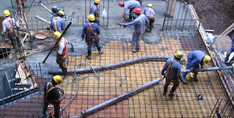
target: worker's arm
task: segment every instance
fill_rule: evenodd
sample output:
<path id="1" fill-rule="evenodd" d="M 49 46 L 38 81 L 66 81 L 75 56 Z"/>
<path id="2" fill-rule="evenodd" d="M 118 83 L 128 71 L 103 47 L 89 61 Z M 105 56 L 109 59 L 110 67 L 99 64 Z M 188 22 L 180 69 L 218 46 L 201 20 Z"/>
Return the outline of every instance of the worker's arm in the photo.
<path id="1" fill-rule="evenodd" d="M 121 20 L 121 24 L 123 22 L 126 15 L 126 13 L 124 13 Z"/>
<path id="2" fill-rule="evenodd" d="M 6 20 L 2 21 L 2 33 L 3 35 L 6 31 Z"/>
<path id="3" fill-rule="evenodd" d="M 88 23 L 85 23 L 82 30 L 82 35 L 81 36 L 84 40 L 84 36 L 85 37 L 88 26 Z"/>

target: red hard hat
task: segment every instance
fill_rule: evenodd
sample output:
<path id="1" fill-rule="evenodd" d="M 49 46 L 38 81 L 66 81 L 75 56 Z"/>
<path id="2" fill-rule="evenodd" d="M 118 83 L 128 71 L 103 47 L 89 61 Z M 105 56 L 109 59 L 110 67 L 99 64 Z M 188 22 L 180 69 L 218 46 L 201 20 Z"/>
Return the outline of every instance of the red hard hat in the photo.
<path id="1" fill-rule="evenodd" d="M 120 1 L 119 4 L 120 7 L 122 7 L 124 3 L 123 1 Z"/>
<path id="2" fill-rule="evenodd" d="M 141 13 L 141 8 L 138 7 L 134 9 L 133 12 L 136 13 Z"/>

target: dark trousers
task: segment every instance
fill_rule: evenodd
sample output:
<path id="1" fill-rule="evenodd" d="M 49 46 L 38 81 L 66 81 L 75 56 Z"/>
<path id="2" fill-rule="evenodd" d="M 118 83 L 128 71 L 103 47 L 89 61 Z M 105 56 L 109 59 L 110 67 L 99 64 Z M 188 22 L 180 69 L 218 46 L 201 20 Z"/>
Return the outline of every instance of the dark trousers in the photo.
<path id="1" fill-rule="evenodd" d="M 54 107 L 54 116 L 55 118 L 59 118 L 59 114 L 60 106 L 59 102 L 49 102 L 48 100 L 44 100 L 43 109 L 43 115 L 46 113 L 49 103 L 53 105 Z"/>
<path id="2" fill-rule="evenodd" d="M 179 82 L 176 83 L 175 82 L 170 92 L 170 94 L 173 94 L 178 87 L 179 86 Z M 164 87 L 164 96 L 166 94 L 168 90 L 168 86 L 171 84 L 167 82 L 165 82 Z"/>
<path id="3" fill-rule="evenodd" d="M 91 55 L 92 45 L 94 43 L 100 53 L 101 47 L 99 41 L 100 40 L 93 42 L 87 42 L 87 46 L 89 46 L 87 48 L 88 52 L 88 56 L 90 56 Z"/>
<path id="4" fill-rule="evenodd" d="M 57 63 L 62 71 L 64 76 L 67 74 L 67 61 L 66 57 L 59 57 L 57 54 L 57 61 L 56 59 Z"/>

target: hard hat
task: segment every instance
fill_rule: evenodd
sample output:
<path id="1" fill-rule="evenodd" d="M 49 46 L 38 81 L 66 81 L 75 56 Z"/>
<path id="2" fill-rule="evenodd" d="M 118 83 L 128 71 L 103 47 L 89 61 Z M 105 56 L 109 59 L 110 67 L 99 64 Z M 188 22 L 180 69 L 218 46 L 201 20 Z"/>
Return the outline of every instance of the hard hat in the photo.
<path id="1" fill-rule="evenodd" d="M 62 34 L 58 31 L 55 31 L 53 37 L 55 38 L 59 38 L 61 35 Z"/>
<path id="2" fill-rule="evenodd" d="M 89 20 L 91 21 L 95 21 L 95 16 L 93 14 L 89 14 L 88 17 Z"/>
<path id="3" fill-rule="evenodd" d="M 174 57 L 181 59 L 179 58 L 183 58 L 184 55 L 183 52 L 179 51 L 177 51 L 174 56 L 176 56 Z"/>
<path id="4" fill-rule="evenodd" d="M 4 10 L 3 15 L 6 17 L 10 15 L 10 11 L 8 10 Z"/>
<path id="5" fill-rule="evenodd" d="M 150 2 L 147 6 L 152 8 L 152 4 Z"/>
<path id="6" fill-rule="evenodd" d="M 208 55 L 207 55 L 203 58 L 203 62 L 207 64 L 207 63 L 211 61 L 211 57 Z"/>
<path id="7" fill-rule="evenodd" d="M 59 10 L 57 14 L 57 15 L 62 16 L 64 16 L 64 11 L 63 10 Z"/>
<path id="8" fill-rule="evenodd" d="M 133 12 L 136 13 L 141 13 L 141 8 L 138 7 L 134 9 Z"/>
<path id="9" fill-rule="evenodd" d="M 55 75 L 54 77 L 53 75 L 53 80 L 58 84 L 60 84 L 62 81 L 62 77 L 59 75 Z"/>
<path id="10" fill-rule="evenodd" d="M 124 2 L 122 1 L 120 1 L 119 4 L 120 7 L 123 7 Z"/>
<path id="11" fill-rule="evenodd" d="M 100 0 L 94 0 L 94 3 L 99 4 L 100 2 Z"/>

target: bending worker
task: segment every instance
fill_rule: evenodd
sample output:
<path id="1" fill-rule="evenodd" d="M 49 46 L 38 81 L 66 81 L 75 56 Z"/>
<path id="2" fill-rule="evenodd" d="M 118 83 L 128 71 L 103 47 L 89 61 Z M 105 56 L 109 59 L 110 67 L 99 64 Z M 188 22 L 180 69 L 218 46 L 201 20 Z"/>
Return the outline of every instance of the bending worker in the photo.
<path id="1" fill-rule="evenodd" d="M 94 0 L 94 4 L 90 6 L 92 7 L 90 9 L 90 14 L 93 14 L 95 17 L 95 24 L 96 22 L 99 26 L 99 21 L 100 23 L 99 19 L 100 15 L 99 11 L 98 6 L 100 2 L 100 0 Z"/>
<path id="2" fill-rule="evenodd" d="M 122 23 L 124 21 L 128 8 L 129 10 L 129 20 L 131 21 L 133 17 L 135 18 L 136 17 L 133 12 L 134 9 L 140 7 L 140 3 L 137 1 L 125 1 L 127 2 L 120 1 L 119 4 L 120 7 L 124 7 L 124 10 L 123 15 L 121 21 Z"/>
<path id="3" fill-rule="evenodd" d="M 150 33 L 153 26 L 153 24 L 155 20 L 155 13 L 153 9 L 152 8 L 153 5 L 150 3 L 147 5 L 148 6 L 144 8 L 142 12 L 142 13 L 146 15 L 149 20 L 149 25 L 148 29 L 149 27 L 149 31 Z"/>
<path id="4" fill-rule="evenodd" d="M 100 29 L 97 23 L 93 22 L 95 21 L 95 16 L 92 14 L 90 14 L 88 15 L 89 23 L 85 23 L 83 27 L 82 33 L 83 34 L 81 35 L 83 40 L 85 38 L 86 43 L 88 47 L 87 49 L 88 51 L 88 55 L 86 55 L 87 60 L 88 59 L 91 59 L 91 54 L 92 44 L 94 43 L 96 46 L 100 55 L 101 54 L 103 53 L 103 50 L 102 50 L 99 42 L 100 38 L 99 40 Z"/>
<path id="5" fill-rule="evenodd" d="M 63 10 L 59 10 L 56 15 L 58 15 L 51 20 L 51 24 L 50 28 L 55 32 L 55 31 L 59 31 L 61 34 L 63 29 L 64 31 L 65 27 L 65 20 L 63 19 L 64 15 L 64 11 Z"/>
<path id="6" fill-rule="evenodd" d="M 57 58 L 57 60 L 56 61 L 62 71 L 64 76 L 66 77 L 67 72 L 68 58 L 67 42 L 67 40 L 63 37 L 62 37 L 56 46 Z M 55 32 L 54 33 L 54 38 L 58 38 L 56 39 L 60 38 L 61 34 L 61 33 L 57 31 Z"/>
<path id="7" fill-rule="evenodd" d="M 168 87 L 171 82 L 175 83 L 174 84 L 169 94 L 167 95 L 170 97 L 174 97 L 174 91 L 178 88 L 180 81 L 180 80 L 185 84 L 187 84 L 187 82 L 181 75 L 181 65 L 180 61 L 182 57 L 183 58 L 184 55 L 183 54 L 181 51 L 177 51 L 174 56 L 175 57 L 170 57 L 166 62 L 161 72 L 161 74 L 165 76 L 166 80 L 164 87 L 164 90 L 163 95 L 165 96 L 168 90 Z"/>
<path id="8" fill-rule="evenodd" d="M 2 22 L 2 37 L 4 37 L 4 35 L 7 35 L 10 40 L 13 47 L 15 49 L 19 48 L 21 43 L 20 44 L 20 40 L 16 33 L 16 29 L 20 28 L 19 27 L 19 26 L 15 21 L 15 19 L 10 17 L 11 14 L 9 10 L 5 10 L 3 13 L 4 17 L 4 20 Z"/>
<path id="9" fill-rule="evenodd" d="M 234 36 L 232 39 L 232 44 L 229 50 L 227 51 L 224 63 L 226 63 L 226 65 L 229 59 L 229 57 L 234 50 Z M 233 56 L 229 62 L 233 62 L 234 58 Z"/>
<path id="10" fill-rule="evenodd" d="M 194 81 L 199 81 L 199 80 L 197 76 L 198 72 L 197 73 L 197 69 L 199 69 L 199 65 L 200 65 L 202 69 L 204 65 L 204 63 L 206 64 L 211 61 L 211 57 L 210 56 L 205 54 L 205 53 L 199 50 L 195 50 L 193 51 L 189 53 L 188 52 L 187 58 L 187 62 L 186 69 L 192 69 L 192 71 L 194 74 Z M 183 73 L 183 78 L 185 78 L 187 74 L 188 73 Z"/>
<path id="11" fill-rule="evenodd" d="M 61 83 L 62 81 L 62 77 L 60 75 L 57 75 L 53 76 L 53 78 L 51 82 L 45 82 L 44 87 L 44 97 L 43 112 L 43 116 L 45 116 L 47 109 L 49 104 L 53 104 L 54 108 L 54 116 L 55 118 L 59 118 L 59 114 L 60 106 L 61 101 L 65 98 L 64 93 L 64 91 L 60 88 L 55 85 L 57 85 Z"/>
<path id="12" fill-rule="evenodd" d="M 133 49 L 133 53 L 138 52 L 140 48 L 140 38 L 139 40 L 141 33 L 142 35 L 145 31 L 145 25 L 148 26 L 149 24 L 148 18 L 143 14 L 141 14 L 141 10 L 140 8 L 136 8 L 133 12 L 136 14 L 137 18 L 132 21 L 128 23 L 121 23 L 118 25 L 124 26 L 122 27 L 133 26 L 134 24 L 134 31 L 132 37 L 132 42 L 131 40 L 132 47 L 135 47 L 135 49 Z"/>

